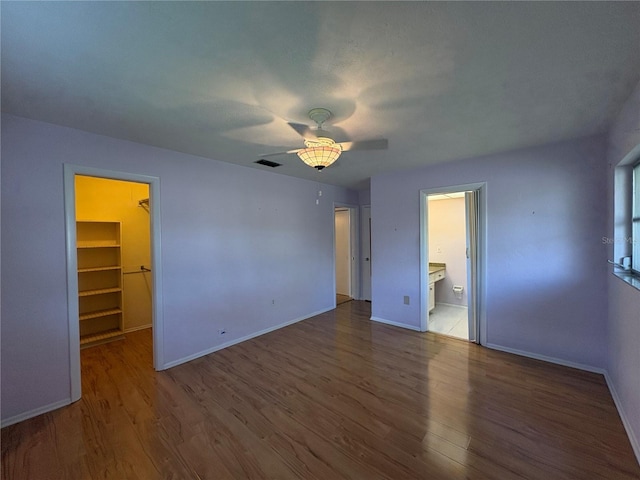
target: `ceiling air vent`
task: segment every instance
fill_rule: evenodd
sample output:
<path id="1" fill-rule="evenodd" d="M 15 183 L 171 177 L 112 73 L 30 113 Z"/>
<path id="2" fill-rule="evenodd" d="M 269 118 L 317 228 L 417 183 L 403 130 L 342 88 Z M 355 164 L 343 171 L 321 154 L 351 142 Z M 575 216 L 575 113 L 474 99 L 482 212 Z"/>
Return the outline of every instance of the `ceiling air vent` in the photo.
<path id="1" fill-rule="evenodd" d="M 281 166 L 281 164 L 271 161 L 263 159 L 261 159 L 257 161 L 253 163 L 255 163 L 273 168 Z"/>

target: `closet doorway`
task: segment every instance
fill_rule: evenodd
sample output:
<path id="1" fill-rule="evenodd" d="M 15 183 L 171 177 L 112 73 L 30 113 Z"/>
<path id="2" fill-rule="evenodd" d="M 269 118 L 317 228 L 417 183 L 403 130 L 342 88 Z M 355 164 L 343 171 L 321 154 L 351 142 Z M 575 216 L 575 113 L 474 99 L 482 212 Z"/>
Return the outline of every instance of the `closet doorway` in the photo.
<path id="1" fill-rule="evenodd" d="M 122 338 L 125 333 L 152 328 L 152 288 L 150 246 L 150 217 L 149 184 L 143 183 L 75 175 L 76 236 L 77 243 L 80 334 L 81 349 Z"/>
<path id="2" fill-rule="evenodd" d="M 161 342 L 159 284 L 159 216 L 154 206 L 154 199 L 158 198 L 158 178 L 116 173 L 65 165 L 65 207 L 67 244 L 69 324 L 72 401 L 79 400 L 81 393 L 80 349 L 89 348 L 105 343 L 123 340 L 127 334 L 141 330 L 149 330 L 153 353 L 153 365 L 156 370 L 162 369 Z"/>

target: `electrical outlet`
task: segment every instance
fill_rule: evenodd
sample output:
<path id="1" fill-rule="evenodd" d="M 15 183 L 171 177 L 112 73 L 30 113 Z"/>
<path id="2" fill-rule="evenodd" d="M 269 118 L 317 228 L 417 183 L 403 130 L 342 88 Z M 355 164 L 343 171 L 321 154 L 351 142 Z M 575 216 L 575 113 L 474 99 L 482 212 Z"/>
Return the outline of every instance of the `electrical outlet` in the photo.
<path id="1" fill-rule="evenodd" d="M 406 305 L 410 305 L 410 297 L 408 296 L 404 296 L 404 304 Z"/>
<path id="2" fill-rule="evenodd" d="M 224 328 L 218 330 L 219 335 L 223 335 L 226 334 L 226 329 Z"/>

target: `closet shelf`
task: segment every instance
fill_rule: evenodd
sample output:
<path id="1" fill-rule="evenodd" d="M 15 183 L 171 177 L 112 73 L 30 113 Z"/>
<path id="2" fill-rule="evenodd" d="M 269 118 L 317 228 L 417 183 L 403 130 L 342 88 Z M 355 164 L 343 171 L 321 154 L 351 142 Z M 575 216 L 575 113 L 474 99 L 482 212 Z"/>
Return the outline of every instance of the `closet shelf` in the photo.
<path id="1" fill-rule="evenodd" d="M 123 299 L 121 231 L 120 222 L 85 221 L 76 221 L 78 265 L 79 311 L 78 320 L 81 346 L 84 348 L 123 338 L 124 325 L 123 320 Z"/>
<path id="2" fill-rule="evenodd" d="M 118 244 L 78 244 L 77 247 L 79 249 L 87 249 L 106 248 L 118 248 L 121 246 Z"/>
<path id="3" fill-rule="evenodd" d="M 91 296 L 95 295 L 99 295 L 111 293 L 120 292 L 122 291 L 122 289 L 118 287 L 112 287 L 114 288 L 109 288 L 92 290 L 80 291 L 78 294 L 79 297 Z"/>
<path id="4" fill-rule="evenodd" d="M 123 334 L 122 330 L 118 329 L 113 329 L 90 335 L 81 336 L 80 340 L 80 344 L 83 345 L 96 342 L 103 341 L 116 337 L 124 335 Z"/>
<path id="5" fill-rule="evenodd" d="M 114 309 L 110 309 L 97 311 L 79 315 L 79 319 L 80 321 L 112 315 L 121 314 L 122 310 L 118 308 Z"/>
<path id="6" fill-rule="evenodd" d="M 123 267 L 119 266 L 105 266 L 101 267 L 83 268 L 78 269 L 78 273 L 96 272 L 103 271 L 115 270 L 119 270 Z"/>

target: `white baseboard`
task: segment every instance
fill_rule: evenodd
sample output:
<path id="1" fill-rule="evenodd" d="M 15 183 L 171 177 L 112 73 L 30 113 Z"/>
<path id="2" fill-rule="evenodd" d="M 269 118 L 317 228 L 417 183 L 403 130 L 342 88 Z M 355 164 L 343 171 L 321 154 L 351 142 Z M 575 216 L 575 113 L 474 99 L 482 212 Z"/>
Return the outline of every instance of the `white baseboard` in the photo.
<path id="1" fill-rule="evenodd" d="M 485 347 L 513 354 L 560 365 L 600 374 L 605 375 L 607 370 L 601 368 L 579 363 L 569 361 L 553 357 L 529 352 L 502 346 L 495 344 L 489 343 L 483 345 Z"/>
<path id="2" fill-rule="evenodd" d="M 638 462 L 640 465 L 640 443 L 634 432 L 622 406 L 620 398 L 610 377 L 608 371 L 605 371 L 604 376 L 609 389 L 625 429 Z"/>
<path id="3" fill-rule="evenodd" d="M 610 391 L 616 407 L 622 421 L 633 450 L 640 464 L 640 443 L 634 432 L 623 408 L 621 401 L 607 370 L 596 367 L 538 354 L 493 344 L 484 344 L 488 348 L 569 367 L 596 373 L 602 374 Z M 165 364 L 164 368 L 170 368 L 196 359 L 211 353 L 262 335 L 334 309 L 329 308 L 298 318 L 283 323 L 225 343 L 178 360 Z M 1 420 L 0 429 L 71 404 L 72 399 L 68 398 Z M 419 327 L 400 323 L 372 316 L 370 320 L 389 325 L 416 331 L 420 331 Z M 152 327 L 148 326 L 136 327 L 126 331 L 134 331 Z"/>
<path id="4" fill-rule="evenodd" d="M 52 403 L 8 418 L 1 421 L 0 426 L 2 428 L 6 427 L 37 416 L 57 409 L 71 404 L 71 397 L 63 400 Z"/>
<path id="5" fill-rule="evenodd" d="M 604 376 L 607 385 L 630 442 L 633 450 L 638 461 L 640 464 L 640 442 L 635 434 L 623 408 L 622 403 L 607 370 L 601 368 L 560 359 L 532 353 L 498 345 L 492 344 L 487 344 L 483 346 L 489 348 L 543 361 L 591 372 L 601 374 Z"/>
<path id="6" fill-rule="evenodd" d="M 152 324 L 147 324 L 149 325 L 145 325 L 127 328 L 124 331 L 124 333 L 128 333 L 146 329 L 151 328 L 152 328 Z"/>
<path id="7" fill-rule="evenodd" d="M 208 349 L 199 352 L 164 364 L 162 370 L 167 369 L 196 359 L 207 355 L 231 346 L 251 339 L 271 332 L 290 325 L 313 317 L 335 309 L 335 306 L 318 311 L 277 325 L 224 343 Z"/>
<path id="8" fill-rule="evenodd" d="M 380 318 L 381 317 L 370 316 L 370 320 L 381 323 L 389 325 L 407 329 L 415 331 L 421 331 L 419 327 L 392 321 Z"/>

